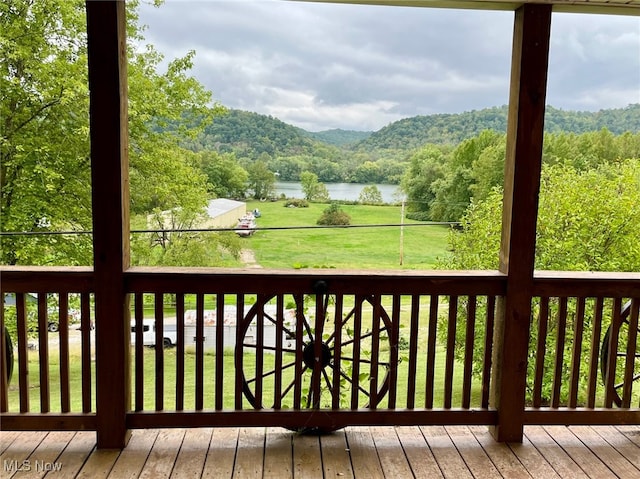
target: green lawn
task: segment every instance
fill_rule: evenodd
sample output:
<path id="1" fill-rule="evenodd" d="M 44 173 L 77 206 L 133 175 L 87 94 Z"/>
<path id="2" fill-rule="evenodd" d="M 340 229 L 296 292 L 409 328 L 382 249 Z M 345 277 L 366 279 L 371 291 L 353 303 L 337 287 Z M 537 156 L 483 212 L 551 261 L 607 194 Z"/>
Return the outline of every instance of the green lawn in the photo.
<path id="1" fill-rule="evenodd" d="M 311 229 L 259 231 L 251 237 L 244 239 L 247 248 L 253 250 L 259 265 L 269 268 L 329 268 L 352 269 L 433 269 L 437 258 L 446 255 L 448 226 L 421 225 L 404 227 L 403 264 L 400 266 L 400 227 Z M 258 227 L 314 226 L 328 204 L 311 203 L 308 208 L 285 208 L 283 201 L 273 202 L 248 202 L 247 210 L 260 209 L 262 215 L 258 220 Z M 342 205 L 342 209 L 350 215 L 352 225 L 392 224 L 397 226 L 401 221 L 400 206 Z M 420 223 L 410 220 L 405 220 L 406 225 Z"/>

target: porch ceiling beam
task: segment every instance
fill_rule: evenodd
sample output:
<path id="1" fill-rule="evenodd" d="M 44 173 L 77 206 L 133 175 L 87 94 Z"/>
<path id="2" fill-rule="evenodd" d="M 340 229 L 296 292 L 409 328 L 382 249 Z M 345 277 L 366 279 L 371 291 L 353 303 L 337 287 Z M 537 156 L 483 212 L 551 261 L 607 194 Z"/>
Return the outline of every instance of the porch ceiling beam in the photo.
<path id="1" fill-rule="evenodd" d="M 374 5 L 458 9 L 515 11 L 526 2 L 509 0 L 291 0 L 316 3 L 328 3 Z M 528 0 L 527 4 L 551 5 L 554 12 L 600 14 L 629 15 L 640 15 L 640 0 Z"/>

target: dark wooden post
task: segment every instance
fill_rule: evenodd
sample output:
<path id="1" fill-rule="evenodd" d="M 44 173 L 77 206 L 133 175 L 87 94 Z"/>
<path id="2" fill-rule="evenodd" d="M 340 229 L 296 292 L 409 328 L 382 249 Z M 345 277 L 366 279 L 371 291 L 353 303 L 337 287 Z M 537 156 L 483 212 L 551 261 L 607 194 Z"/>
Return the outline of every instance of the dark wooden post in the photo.
<path id="1" fill-rule="evenodd" d="M 122 448 L 127 444 L 129 434 L 126 427 L 126 416 L 130 403 L 129 342 L 129 318 L 128 299 L 124 286 L 124 271 L 129 267 L 129 212 L 126 40 L 125 4 L 123 0 L 92 1 L 86 0 L 90 101 L 90 119 L 93 229 L 96 327 L 96 342 L 97 446 L 101 448 Z"/>
<path id="2" fill-rule="evenodd" d="M 523 432 L 525 388 L 532 294 L 538 200 L 540 181 L 551 15 L 551 5 L 525 4 L 517 10 L 515 16 L 506 154 L 500 271 L 508 275 L 506 294 L 499 302 L 494 337 L 494 349 L 491 405 L 498 410 L 498 423 L 493 432 L 497 440 L 522 442 Z"/>

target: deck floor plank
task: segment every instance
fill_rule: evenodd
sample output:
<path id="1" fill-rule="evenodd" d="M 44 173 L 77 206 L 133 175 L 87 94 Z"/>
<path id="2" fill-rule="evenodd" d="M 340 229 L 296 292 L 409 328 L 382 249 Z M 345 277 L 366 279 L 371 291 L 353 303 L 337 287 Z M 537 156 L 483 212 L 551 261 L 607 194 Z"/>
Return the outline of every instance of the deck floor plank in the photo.
<path id="1" fill-rule="evenodd" d="M 337 478 L 392 479 L 441 477 L 457 479 L 465 478 L 528 477 L 547 479 L 573 479 L 617 477 L 625 479 L 640 479 L 640 428 L 636 426 L 526 426 L 522 444 L 497 444 L 485 426 L 437 426 L 363 427 L 348 428 L 323 436 L 303 435 L 279 428 L 215 428 L 134 430 L 127 448 L 121 450 L 96 450 L 96 432 L 0 432 L 0 439 L 5 449 L 0 456 L 3 478 L 105 478 L 110 479 L 203 477 L 207 479 L 232 478 Z M 45 476 L 46 470 L 10 471 L 11 464 L 29 464 L 34 470 L 36 460 L 41 464 L 59 465 L 60 469 Z"/>
<path id="2" fill-rule="evenodd" d="M 185 430 L 181 429 L 172 429 L 168 430 L 161 430 L 158 434 L 142 471 L 140 475 L 140 479 L 152 479 L 169 478 L 172 471 L 185 435 Z"/>
<path id="3" fill-rule="evenodd" d="M 107 478 L 121 452 L 120 450 L 108 449 L 100 449 L 92 452 L 80 471 L 75 477 L 79 479 L 98 479 Z"/>
<path id="4" fill-rule="evenodd" d="M 322 462 L 324 477 L 338 477 L 346 479 L 355 477 L 352 467 L 344 429 L 320 437 Z"/>
<path id="5" fill-rule="evenodd" d="M 293 440 L 294 468 L 294 477 L 309 478 L 322 477 L 322 458 L 320 450 L 320 442 L 319 437 L 311 435 L 302 435 L 293 433 Z"/>
<path id="6" fill-rule="evenodd" d="M 70 479 L 78 477 L 81 473 L 89 457 L 97 451 L 95 447 L 96 443 L 96 432 L 82 431 L 74 434 L 71 440 L 57 460 L 63 466 L 55 475 L 56 479 Z"/>
<path id="7" fill-rule="evenodd" d="M 385 476 L 389 478 L 395 478 L 412 477 L 412 471 L 408 461 L 404 454 L 397 453 L 402 450 L 402 446 L 394 428 L 384 427 L 372 427 L 371 431 L 378 454 Z"/>
<path id="8" fill-rule="evenodd" d="M 58 459 L 76 433 L 72 431 L 64 431 L 60 432 L 57 431 L 53 432 L 49 432 L 33 452 L 30 457 L 31 470 L 25 474 L 20 474 L 20 478 L 42 478 L 50 471 L 56 471 L 62 468 L 62 464 Z"/>
<path id="9" fill-rule="evenodd" d="M 502 476 L 498 471 L 496 467 L 469 428 L 465 426 L 448 426 L 446 429 L 453 443 L 462 457 L 467 466 L 475 477 L 482 477 L 483 479 L 496 478 L 501 478 Z"/>
<path id="10" fill-rule="evenodd" d="M 119 479 L 136 479 L 140 475 L 159 432 L 158 430 L 136 430 L 131 432 L 131 437 L 127 446 L 120 455 L 110 473 L 108 478 Z"/>
<path id="11" fill-rule="evenodd" d="M 640 425 L 634 426 L 628 426 L 616 426 L 615 428 L 622 434 L 635 444 L 640 447 Z"/>
<path id="12" fill-rule="evenodd" d="M 414 476 L 420 479 L 443 478 L 442 473 L 423 435 L 418 426 L 403 426 L 395 428 L 402 445 L 403 451 L 406 456 Z"/>
<path id="13" fill-rule="evenodd" d="M 455 479 L 473 478 L 472 474 L 450 438 L 446 430 L 443 426 L 422 426 L 421 430 L 444 477 Z"/>
<path id="14" fill-rule="evenodd" d="M 265 437 L 265 428 L 241 428 L 239 432 L 238 445 L 234 470 L 234 477 L 243 478 L 263 478 L 263 464 Z"/>
<path id="15" fill-rule="evenodd" d="M 11 478 L 18 469 L 23 470 L 26 468 L 22 466 L 31 463 L 25 463 L 34 451 L 45 438 L 48 434 L 45 432 L 25 432 L 20 434 L 20 437 L 14 440 L 10 445 L 0 456 L 0 466 L 4 472 L 3 479 Z"/>
<path id="16" fill-rule="evenodd" d="M 522 443 L 509 443 L 510 448 L 534 479 L 558 479 L 561 477 L 552 466 L 531 442 L 527 436 L 528 426 L 524 430 L 525 434 Z"/>
<path id="17" fill-rule="evenodd" d="M 18 436 L 20 433 L 17 431 L 4 431 L 0 437 L 0 454 L 4 453 L 4 451 L 10 447 L 13 442 Z"/>
<path id="18" fill-rule="evenodd" d="M 572 431 L 563 426 L 545 426 L 544 429 L 567 453 L 583 470 L 588 476 L 597 479 L 615 478 L 616 476 L 606 465 L 602 463 L 596 455 L 586 447 L 584 443 L 574 435 Z"/>
<path id="19" fill-rule="evenodd" d="M 265 442 L 264 463 L 264 478 L 273 479 L 293 479 L 293 445 L 291 432 L 280 428 L 268 428 Z"/>
<path id="20" fill-rule="evenodd" d="M 625 457 L 591 427 L 569 427 L 569 430 L 594 454 L 605 464 L 611 469 L 616 476 L 628 479 L 640 479 L 640 470 Z M 636 454 L 636 464 L 640 463 L 640 448 Z"/>
<path id="21" fill-rule="evenodd" d="M 470 426 L 469 428 L 483 449 L 502 476 L 515 479 L 527 479 L 532 477 L 529 473 L 508 445 L 509 444 L 496 442 L 489 431 L 486 426 Z"/>
<path id="22" fill-rule="evenodd" d="M 364 477 L 368 479 L 384 479 L 384 474 L 372 435 L 369 427 L 350 427 L 346 432 L 349 452 L 354 473 L 357 477 Z"/>
<path id="23" fill-rule="evenodd" d="M 196 429 L 187 429 L 171 475 L 172 478 L 179 479 L 190 479 L 188 478 L 198 479 L 201 477 L 208 449 L 210 448 L 213 428 L 200 428 Z"/>
<path id="24" fill-rule="evenodd" d="M 545 430 L 542 426 L 526 426 L 525 433 L 529 440 L 556 472 L 560 477 L 568 479 L 580 479 L 589 478 L 583 470 L 571 457 Z"/>
<path id="25" fill-rule="evenodd" d="M 237 448 L 238 444 L 239 430 L 234 428 L 218 428 L 213 431 L 210 450 L 208 450 L 203 472 L 202 479 L 227 479 L 232 477 L 234 468 Z"/>

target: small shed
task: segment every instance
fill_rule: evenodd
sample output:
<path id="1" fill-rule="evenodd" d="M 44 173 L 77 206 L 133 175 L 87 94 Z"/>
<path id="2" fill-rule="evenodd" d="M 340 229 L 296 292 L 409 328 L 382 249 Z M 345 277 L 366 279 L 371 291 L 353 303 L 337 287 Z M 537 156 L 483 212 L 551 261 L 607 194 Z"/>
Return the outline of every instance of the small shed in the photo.
<path id="1" fill-rule="evenodd" d="M 244 202 L 222 198 L 218 198 L 209 201 L 206 211 L 208 217 L 205 222 L 207 227 L 219 227 L 223 228 L 235 226 L 239 219 L 246 214 L 246 203 Z"/>

